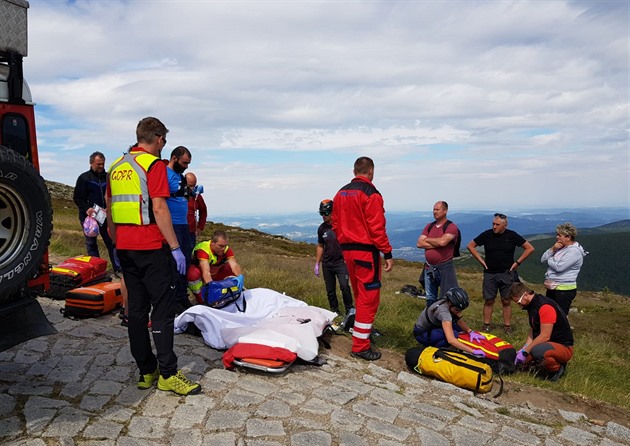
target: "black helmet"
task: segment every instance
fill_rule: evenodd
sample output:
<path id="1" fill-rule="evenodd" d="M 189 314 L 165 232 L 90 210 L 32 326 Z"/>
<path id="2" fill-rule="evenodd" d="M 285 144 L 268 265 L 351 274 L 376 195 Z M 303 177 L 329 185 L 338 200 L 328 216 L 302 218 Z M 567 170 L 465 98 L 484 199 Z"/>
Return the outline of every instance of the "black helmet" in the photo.
<path id="1" fill-rule="evenodd" d="M 333 206 L 333 201 L 329 199 L 322 200 L 319 206 L 319 211 L 320 215 L 330 215 L 332 214 Z"/>
<path id="2" fill-rule="evenodd" d="M 454 307 L 461 311 L 465 310 L 469 305 L 469 298 L 465 290 L 459 287 L 455 287 L 448 290 L 445 296 L 446 299 L 453 304 Z"/>

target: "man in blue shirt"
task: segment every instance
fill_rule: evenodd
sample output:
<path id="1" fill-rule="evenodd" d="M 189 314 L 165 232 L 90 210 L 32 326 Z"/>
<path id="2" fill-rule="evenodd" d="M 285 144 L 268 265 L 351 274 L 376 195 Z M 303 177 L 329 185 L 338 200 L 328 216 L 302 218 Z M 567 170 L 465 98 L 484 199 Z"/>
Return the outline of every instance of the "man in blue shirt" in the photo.
<path id="1" fill-rule="evenodd" d="M 192 157 L 190 152 L 185 146 L 178 146 L 171 153 L 170 159 L 167 166 L 167 172 L 170 196 L 167 200 L 167 204 L 170 212 L 174 230 L 181 250 L 185 257 L 186 261 L 186 272 L 188 268 L 192 251 L 187 220 L 189 190 L 185 179 L 183 173 L 189 166 Z M 188 296 L 187 287 L 187 280 L 185 275 L 179 275 L 178 279 L 176 283 L 177 313 L 180 313 L 191 306 Z"/>

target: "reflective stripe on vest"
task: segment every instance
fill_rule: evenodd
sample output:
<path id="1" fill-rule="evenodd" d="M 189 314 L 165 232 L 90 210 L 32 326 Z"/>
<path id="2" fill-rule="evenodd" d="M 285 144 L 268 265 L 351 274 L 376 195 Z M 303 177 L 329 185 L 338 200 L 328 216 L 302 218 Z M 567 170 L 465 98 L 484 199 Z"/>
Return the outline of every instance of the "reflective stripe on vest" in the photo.
<path id="1" fill-rule="evenodd" d="M 150 206 L 150 198 L 148 190 L 147 173 L 151 165 L 160 158 L 145 152 L 135 152 L 125 154 L 113 163 L 109 170 L 109 178 L 112 204 L 111 209 L 112 221 L 117 224 L 148 225 L 155 221 Z"/>
<path id="2" fill-rule="evenodd" d="M 211 248 L 211 241 L 205 241 L 197 244 L 193 249 L 193 253 L 197 251 L 197 250 L 201 250 L 205 252 L 209 257 L 209 264 L 214 265 L 218 264 L 218 258 L 213 252 Z M 224 253 L 228 252 L 229 246 L 225 246 Z"/>

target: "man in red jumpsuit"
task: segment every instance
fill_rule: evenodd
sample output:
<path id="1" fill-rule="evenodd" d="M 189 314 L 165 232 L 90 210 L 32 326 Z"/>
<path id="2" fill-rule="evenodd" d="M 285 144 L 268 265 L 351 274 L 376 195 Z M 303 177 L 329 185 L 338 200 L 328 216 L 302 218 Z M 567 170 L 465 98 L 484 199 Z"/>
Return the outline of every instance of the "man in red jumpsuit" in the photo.
<path id="1" fill-rule="evenodd" d="M 381 276 L 380 263 L 380 252 L 384 255 L 386 273 L 393 269 L 392 249 L 386 231 L 386 222 L 382 196 L 372 183 L 374 172 L 374 163 L 369 157 L 360 157 L 355 161 L 354 168 L 355 178 L 335 195 L 332 219 L 333 228 L 343 252 L 343 256 L 347 266 L 355 299 L 356 314 L 353 329 L 352 356 L 371 361 L 379 359 L 382 353 L 371 349 L 370 337 L 374 320 L 380 301 Z"/>

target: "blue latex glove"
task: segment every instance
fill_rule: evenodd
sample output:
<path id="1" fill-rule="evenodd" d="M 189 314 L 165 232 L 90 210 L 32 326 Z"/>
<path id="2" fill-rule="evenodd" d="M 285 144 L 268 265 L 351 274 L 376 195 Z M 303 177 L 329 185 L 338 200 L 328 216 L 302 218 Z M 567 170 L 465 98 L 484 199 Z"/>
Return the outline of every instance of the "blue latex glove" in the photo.
<path id="1" fill-rule="evenodd" d="M 472 353 L 473 355 L 478 356 L 484 358 L 486 357 L 486 355 L 484 351 L 480 349 L 474 349 Z"/>
<path id="2" fill-rule="evenodd" d="M 237 281 L 238 287 L 240 291 L 242 291 L 244 287 L 244 277 L 242 274 L 235 277 L 235 278 Z"/>
<path id="3" fill-rule="evenodd" d="M 314 269 L 314 273 L 318 278 L 320 275 L 320 267 L 319 263 L 316 263 Z"/>
<path id="4" fill-rule="evenodd" d="M 515 365 L 524 364 L 526 360 L 526 356 L 523 355 L 523 351 L 522 349 L 518 351 L 518 352 L 514 362 Z"/>
<path id="5" fill-rule="evenodd" d="M 482 340 L 484 340 L 487 338 L 482 334 L 478 332 L 472 331 L 469 334 L 469 338 L 471 342 L 478 342 Z"/>
<path id="6" fill-rule="evenodd" d="M 185 257 L 182 252 L 180 248 L 171 251 L 171 253 L 176 262 L 177 270 L 180 275 L 185 275 L 186 273 L 186 262 Z"/>

